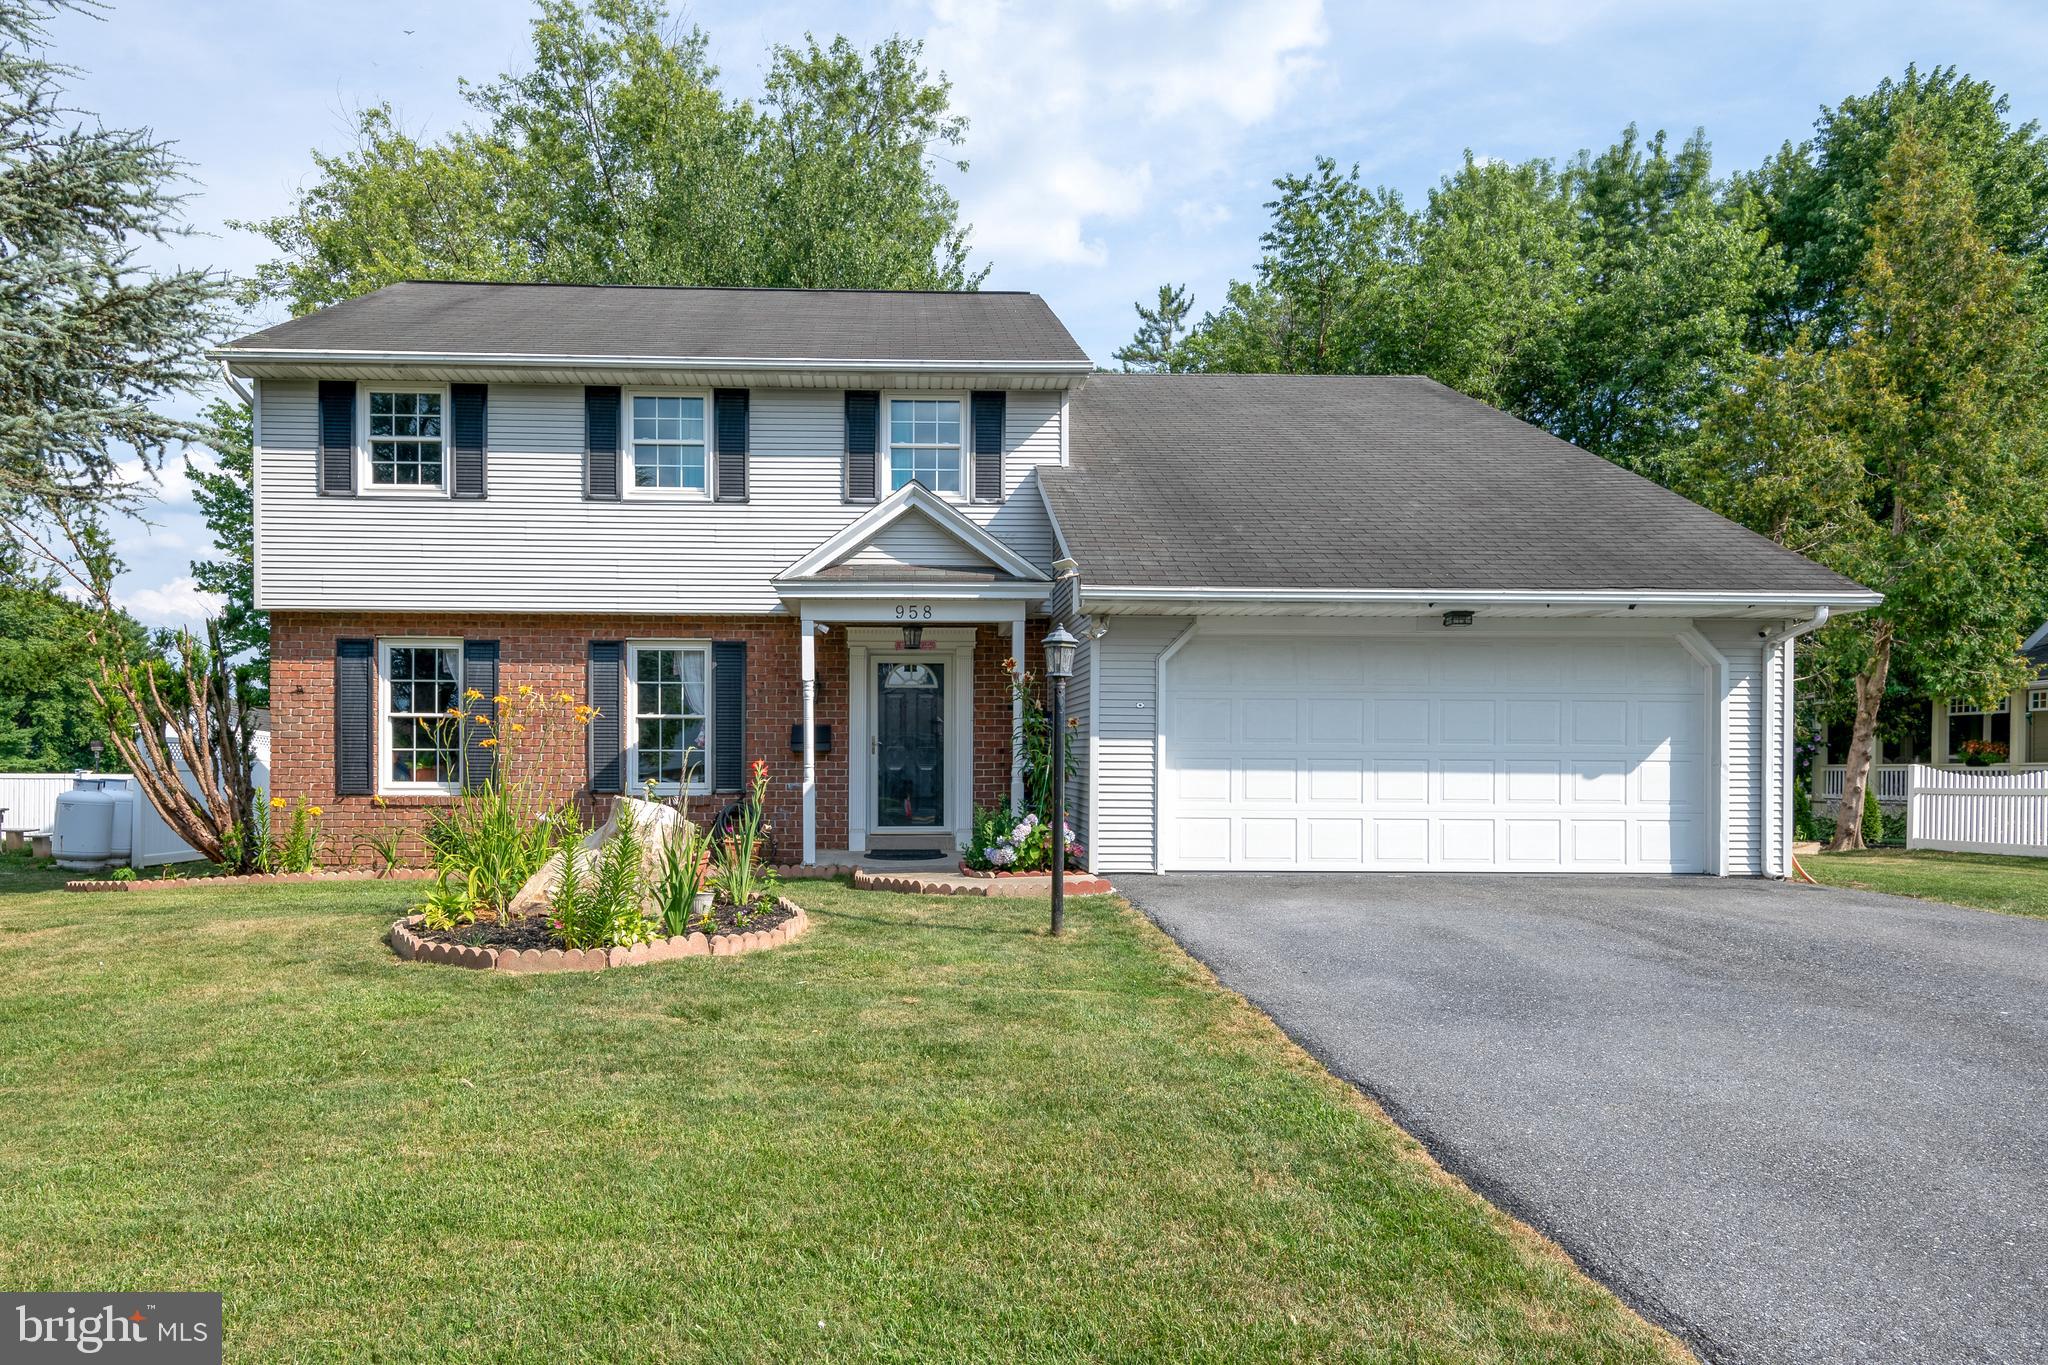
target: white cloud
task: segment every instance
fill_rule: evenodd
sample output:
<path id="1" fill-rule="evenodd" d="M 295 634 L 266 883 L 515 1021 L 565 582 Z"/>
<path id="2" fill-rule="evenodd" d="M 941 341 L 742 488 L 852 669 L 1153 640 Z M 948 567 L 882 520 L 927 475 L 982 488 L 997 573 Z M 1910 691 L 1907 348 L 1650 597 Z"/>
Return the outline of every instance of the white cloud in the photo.
<path id="1" fill-rule="evenodd" d="M 117 602 L 145 625 L 160 626 L 194 625 L 218 611 L 223 603 L 216 595 L 202 591 L 193 577 L 184 575 L 170 580 L 159 587 L 147 587 L 117 593 Z"/>
<path id="2" fill-rule="evenodd" d="M 1314 51 L 1328 40 L 1321 1 L 1129 0 L 1108 6 L 1072 0 L 1026 6 L 962 0 L 933 0 L 925 58 L 953 81 L 955 106 L 971 121 L 967 153 L 972 169 L 958 187 L 977 251 L 1007 271 L 1045 265 L 1095 267 L 1109 262 L 1103 227 L 1140 218 L 1153 208 L 1155 191 L 1198 180 L 1231 155 L 1249 129 L 1272 118 L 1315 66 Z"/>
<path id="3" fill-rule="evenodd" d="M 1183 230 L 1190 233 L 1204 231 L 1230 221 L 1232 215 L 1228 206 L 1218 202 L 1193 200 L 1181 201 L 1175 208 L 1175 215 Z"/>

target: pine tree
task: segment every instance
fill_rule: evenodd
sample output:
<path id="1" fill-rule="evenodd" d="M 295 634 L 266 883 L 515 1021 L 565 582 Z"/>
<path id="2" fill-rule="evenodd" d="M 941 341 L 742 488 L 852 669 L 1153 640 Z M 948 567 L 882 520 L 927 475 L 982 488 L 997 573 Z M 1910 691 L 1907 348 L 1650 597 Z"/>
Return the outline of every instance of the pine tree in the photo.
<path id="1" fill-rule="evenodd" d="M 1175 349 L 1184 332 L 1186 320 L 1193 305 L 1183 286 L 1162 285 L 1159 289 L 1157 305 L 1149 309 L 1142 304 L 1133 304 L 1142 322 L 1133 340 L 1113 353 L 1125 371 L 1169 371 L 1175 368 Z"/>

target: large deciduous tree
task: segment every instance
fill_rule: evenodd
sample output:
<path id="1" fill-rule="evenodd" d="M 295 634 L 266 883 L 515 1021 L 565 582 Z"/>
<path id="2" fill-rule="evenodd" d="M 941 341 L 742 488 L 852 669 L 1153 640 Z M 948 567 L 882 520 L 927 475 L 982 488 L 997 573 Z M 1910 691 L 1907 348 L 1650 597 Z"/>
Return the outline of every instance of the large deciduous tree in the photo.
<path id="1" fill-rule="evenodd" d="M 1835 305 L 1840 321 L 1812 324 L 1782 355 L 1757 361 L 1738 388 L 1710 414 L 1702 447 L 1702 491 L 1733 514 L 1886 595 L 1882 606 L 1847 617 L 1818 635 L 1819 671 L 1850 680 L 1853 724 L 1840 809 L 1861 811 L 1889 677 L 1901 665 L 1931 694 L 1991 701 L 2027 675 L 2016 648 L 2041 615 L 2044 551 L 2048 551 L 2048 463 L 2038 394 L 2043 375 L 2027 300 L 2026 265 L 1987 239 L 1968 177 L 1940 142 L 1908 123 L 1892 137 L 1871 203 L 1872 227 L 1854 279 Z M 1859 820 L 1838 820 L 1834 848 L 1863 846 Z"/>
<path id="2" fill-rule="evenodd" d="M 892 37 L 863 53 L 844 39 L 773 48 L 760 105 L 723 94 L 702 31 L 675 26 L 659 0 L 542 0 L 532 27 L 533 53 L 527 69 L 463 90 L 478 119 L 438 142 L 406 134 L 388 105 L 362 112 L 352 149 L 314 156 L 316 176 L 287 213 L 252 224 L 281 254 L 257 270 L 255 289 L 303 313 L 406 278 L 741 286 L 973 288 L 986 272 L 969 270 L 967 232 L 937 164 L 965 135 L 965 120 L 949 112 L 950 85 L 921 67 L 919 43 Z"/>
<path id="3" fill-rule="evenodd" d="M 140 243 L 168 243 L 180 236 L 180 161 L 147 131 L 108 129 L 65 105 L 62 84 L 72 72 L 46 56 L 46 23 L 64 0 L 0 0 L 0 336 L 6 339 L 0 369 L 0 520 L 14 546 L 62 563 L 74 559 L 64 529 L 88 527 L 109 508 L 138 506 L 149 485 L 122 467 L 135 458 L 152 471 L 169 448 L 196 434 L 194 424 L 157 411 L 157 403 L 197 389 L 212 377 L 201 353 L 224 323 L 225 278 L 199 269 L 151 271 L 139 262 Z"/>

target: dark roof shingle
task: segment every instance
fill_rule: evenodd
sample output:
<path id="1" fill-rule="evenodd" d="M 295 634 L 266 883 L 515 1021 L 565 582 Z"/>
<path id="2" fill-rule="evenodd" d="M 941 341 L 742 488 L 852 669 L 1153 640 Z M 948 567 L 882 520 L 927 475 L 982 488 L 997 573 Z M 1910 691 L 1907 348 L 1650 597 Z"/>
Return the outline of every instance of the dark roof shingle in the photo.
<path id="1" fill-rule="evenodd" d="M 634 357 L 770 361 L 827 360 L 861 364 L 891 361 L 1087 365 L 1089 359 L 1041 297 L 1030 293 L 742 289 L 420 282 L 403 282 L 243 337 L 230 350 L 272 349 L 465 355 Z"/>
<path id="2" fill-rule="evenodd" d="M 1502 591 L 1638 591 L 1857 594 L 1858 585 L 1635 474 L 1426 378 L 1101 374 L 1084 379 L 1071 397 L 1070 467 L 1041 471 L 1041 480 L 1068 547 L 1089 586 Z"/>

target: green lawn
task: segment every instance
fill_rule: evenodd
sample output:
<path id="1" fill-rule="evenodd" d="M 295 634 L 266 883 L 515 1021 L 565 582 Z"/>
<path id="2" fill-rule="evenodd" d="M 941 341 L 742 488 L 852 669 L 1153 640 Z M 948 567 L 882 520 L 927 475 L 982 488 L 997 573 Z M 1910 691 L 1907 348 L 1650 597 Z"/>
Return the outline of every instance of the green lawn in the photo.
<path id="1" fill-rule="evenodd" d="M 1889 893 L 2026 916 L 2048 917 L 2048 859 L 1919 850 L 1879 849 L 1853 853 L 1801 855 L 1800 862 L 1815 879 L 1826 884 Z"/>
<path id="2" fill-rule="evenodd" d="M 787 950 L 586 975 L 514 978 L 397 962 L 378 938 L 413 888 L 385 883 L 83 895 L 56 892 L 57 874 L 0 862 L 0 1282 L 16 1289 L 217 1288 L 226 1294 L 228 1356 L 240 1360 L 1042 1359 L 1564 1361 L 1674 1359 L 1680 1351 L 1538 1239 L 1481 1202 L 1115 899 L 1074 902 L 1064 942 L 1043 936 L 1044 902 L 901 897 L 799 883 L 814 930 Z"/>

